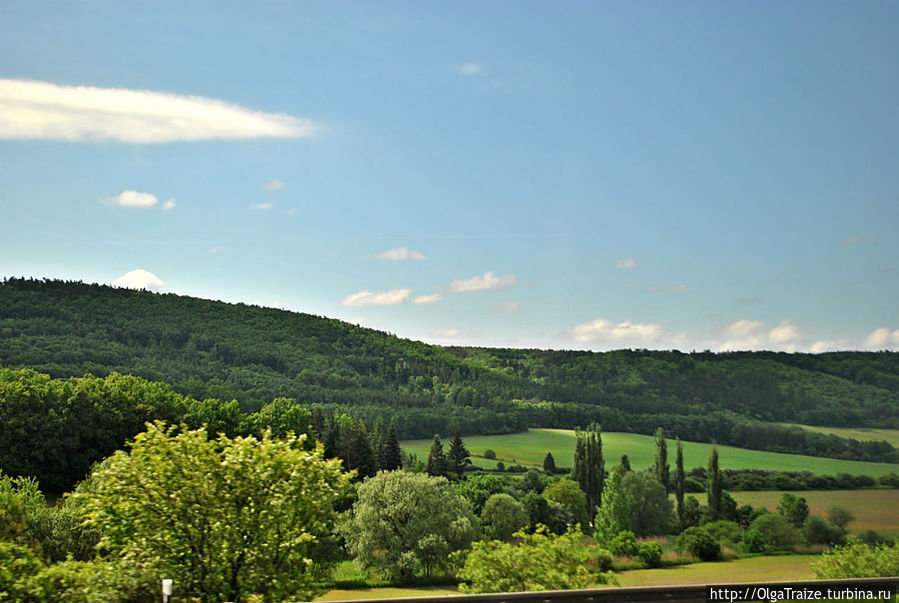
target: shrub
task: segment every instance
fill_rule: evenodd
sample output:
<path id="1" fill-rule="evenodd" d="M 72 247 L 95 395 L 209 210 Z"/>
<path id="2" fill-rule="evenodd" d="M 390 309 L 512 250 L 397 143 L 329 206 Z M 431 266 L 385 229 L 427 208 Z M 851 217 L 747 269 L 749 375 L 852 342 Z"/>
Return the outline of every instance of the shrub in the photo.
<path id="1" fill-rule="evenodd" d="M 620 532 L 610 541 L 606 544 L 611 552 L 616 556 L 628 556 L 632 557 L 638 554 L 638 544 L 634 533 L 630 531 L 626 530 Z"/>
<path id="2" fill-rule="evenodd" d="M 639 544 L 637 555 L 647 566 L 652 568 L 657 567 L 660 565 L 662 554 L 663 553 L 661 545 L 658 542 L 650 541 Z"/>
<path id="3" fill-rule="evenodd" d="M 750 528 L 743 536 L 742 542 L 741 544 L 743 551 L 750 553 L 762 553 L 766 551 L 767 547 L 764 537 L 758 529 Z"/>
<path id="4" fill-rule="evenodd" d="M 846 546 L 839 546 L 830 551 L 826 551 L 817 562 L 812 562 L 811 567 L 816 578 L 824 579 L 864 578 L 875 577 L 889 577 L 899 575 L 899 547 L 883 545 L 872 547 L 860 542 L 854 542 Z"/>
<path id="5" fill-rule="evenodd" d="M 604 572 L 612 569 L 614 557 L 612 553 L 604 548 L 596 547 L 595 551 L 596 551 L 595 555 L 596 565 L 599 570 Z"/>
<path id="6" fill-rule="evenodd" d="M 766 551 L 785 550 L 791 550 L 800 542 L 801 538 L 798 531 L 790 522 L 787 518 L 779 514 L 768 513 L 760 516 L 754 520 L 750 526 L 750 530 L 755 530 L 760 533 L 764 541 Z"/>
<path id="7" fill-rule="evenodd" d="M 731 521 L 724 520 L 714 521 L 703 526 L 716 541 L 729 543 L 734 545 L 740 543 L 743 537 L 743 531 L 738 523 Z"/>
<path id="8" fill-rule="evenodd" d="M 501 461 L 500 461 L 496 463 L 496 471 L 499 472 L 504 472 L 506 468 L 505 469 L 505 464 Z"/>
<path id="9" fill-rule="evenodd" d="M 486 449 L 483 454 L 484 458 L 491 460 L 495 460 L 496 458 L 496 454 L 494 450 L 490 449 Z"/>
<path id="10" fill-rule="evenodd" d="M 582 589 L 596 582 L 605 583 L 612 577 L 608 574 L 591 570 L 588 566 L 592 559 L 591 547 L 584 547 L 581 543 L 583 536 L 579 530 L 572 528 L 562 535 L 554 535 L 544 526 L 539 526 L 535 533 L 530 534 L 520 531 L 515 534 L 519 545 L 497 541 L 478 541 L 465 557 L 463 568 L 456 575 L 466 583 L 460 584 L 460 591 L 468 593 Z"/>
<path id="11" fill-rule="evenodd" d="M 528 524 L 528 516 L 523 505 L 507 494 L 499 493 L 491 496 L 484 505 L 481 517 L 481 521 L 485 535 L 489 539 L 509 541 L 515 532 Z"/>
<path id="12" fill-rule="evenodd" d="M 677 551 L 686 551 L 698 558 L 704 561 L 711 561 L 720 559 L 721 553 L 721 549 L 719 544 L 708 531 L 701 527 L 691 527 L 684 531 L 677 537 L 676 544 Z"/>
<path id="13" fill-rule="evenodd" d="M 803 525 L 803 534 L 807 544 L 812 545 L 820 544 L 831 545 L 841 545 L 846 543 L 846 533 L 842 528 L 829 522 L 818 516 L 809 516 L 805 521 Z"/>

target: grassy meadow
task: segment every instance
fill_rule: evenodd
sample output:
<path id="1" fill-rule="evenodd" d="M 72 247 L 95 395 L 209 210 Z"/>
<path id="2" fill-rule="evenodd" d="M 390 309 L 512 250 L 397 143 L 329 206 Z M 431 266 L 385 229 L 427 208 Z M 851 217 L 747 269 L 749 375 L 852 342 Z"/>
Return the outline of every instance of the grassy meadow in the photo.
<path id="1" fill-rule="evenodd" d="M 531 429 L 527 432 L 492 436 L 470 436 L 464 438 L 467 449 L 471 452 L 474 464 L 490 469 L 494 468 L 497 461 L 502 461 L 507 467 L 513 463 L 541 468 L 546 452 L 552 452 L 557 466 L 570 467 L 573 463 L 575 431 L 559 429 Z M 816 474 L 831 475 L 842 473 L 879 477 L 890 472 L 899 472 L 899 464 L 839 460 L 752 450 L 718 445 L 720 467 L 736 469 L 762 469 L 784 471 L 810 471 Z M 604 432 L 602 436 L 603 452 L 607 465 L 617 463 L 622 455 L 627 454 L 634 470 L 652 466 L 655 456 L 655 441 L 652 436 L 628 433 Z M 707 464 L 712 445 L 704 443 L 683 442 L 685 467 L 689 469 Z M 404 449 L 417 455 L 419 459 L 426 460 L 432 440 L 412 440 L 400 443 Z M 669 462 L 673 465 L 675 454 L 675 441 L 668 440 Z M 492 449 L 498 457 L 494 460 L 488 460 L 483 456 L 486 449 Z M 448 440 L 443 443 L 448 449 Z"/>
<path id="2" fill-rule="evenodd" d="M 862 427 L 855 428 L 825 427 L 786 423 L 780 425 L 800 427 L 804 430 L 827 434 L 832 434 L 841 437 L 854 439 L 860 441 L 885 441 L 895 447 L 899 447 L 899 430 L 891 429 L 868 428 Z"/>
<path id="3" fill-rule="evenodd" d="M 812 514 L 826 516 L 827 509 L 832 505 L 844 507 L 852 511 L 856 518 L 849 528 L 850 533 L 856 534 L 868 530 L 873 530 L 891 537 L 899 537 L 899 489 L 883 490 L 796 491 L 792 493 L 805 498 Z M 745 492 L 740 491 L 731 493 L 739 504 L 749 504 L 754 507 L 763 506 L 775 512 L 778 501 L 782 493 L 777 491 Z"/>

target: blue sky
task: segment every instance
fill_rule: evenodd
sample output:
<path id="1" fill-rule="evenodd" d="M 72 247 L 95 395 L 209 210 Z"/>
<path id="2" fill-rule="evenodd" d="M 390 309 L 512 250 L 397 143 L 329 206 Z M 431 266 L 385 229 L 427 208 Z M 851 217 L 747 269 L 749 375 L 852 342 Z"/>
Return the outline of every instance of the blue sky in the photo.
<path id="1" fill-rule="evenodd" d="M 432 343 L 604 350 L 617 348 L 820 351 L 840 349 L 899 349 L 899 2 L 861 2 L 261 2 L 8 2 L 0 4 L 0 275 L 83 280 L 291 309 L 350 321 Z"/>

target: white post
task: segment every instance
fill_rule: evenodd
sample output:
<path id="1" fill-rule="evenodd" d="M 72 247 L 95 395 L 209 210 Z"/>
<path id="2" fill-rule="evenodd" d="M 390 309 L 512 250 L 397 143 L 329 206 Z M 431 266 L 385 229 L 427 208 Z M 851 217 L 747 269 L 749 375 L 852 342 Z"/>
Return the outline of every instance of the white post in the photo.
<path id="1" fill-rule="evenodd" d="M 173 579 L 162 579 L 162 587 L 163 603 L 168 603 L 171 595 L 172 595 Z"/>

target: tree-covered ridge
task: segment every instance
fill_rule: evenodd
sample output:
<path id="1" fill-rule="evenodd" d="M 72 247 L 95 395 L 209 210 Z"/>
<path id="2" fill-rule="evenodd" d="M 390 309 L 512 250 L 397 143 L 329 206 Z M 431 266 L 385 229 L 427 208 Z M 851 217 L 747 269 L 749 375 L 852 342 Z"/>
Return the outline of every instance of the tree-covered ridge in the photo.
<path id="1" fill-rule="evenodd" d="M 674 437 L 770 450 L 864 460 L 896 460 L 896 449 L 884 443 L 862 442 L 773 425 L 769 421 L 848 426 L 899 427 L 899 354 L 858 352 L 829 354 L 731 353 L 626 350 L 599 352 L 439 347 L 330 319 L 280 310 L 72 282 L 11 279 L 0 284 L 0 366 L 31 368 L 58 378 L 119 372 L 169 384 L 173 391 L 197 400 L 237 401 L 242 412 L 255 412 L 276 398 L 292 398 L 302 405 L 319 407 L 326 415 L 346 414 L 362 419 L 368 426 L 393 420 L 401 438 L 423 438 L 438 434 L 506 433 L 532 426 L 572 428 L 598 422 L 606 429 L 651 434 L 661 427 Z"/>

